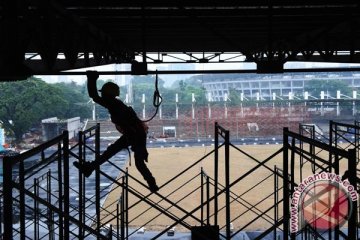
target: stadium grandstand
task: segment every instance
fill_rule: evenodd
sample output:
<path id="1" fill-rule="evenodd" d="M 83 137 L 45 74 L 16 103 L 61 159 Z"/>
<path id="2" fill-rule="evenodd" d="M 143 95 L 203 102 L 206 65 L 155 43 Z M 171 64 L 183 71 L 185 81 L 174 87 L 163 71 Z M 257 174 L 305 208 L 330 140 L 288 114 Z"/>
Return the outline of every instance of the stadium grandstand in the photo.
<path id="1" fill-rule="evenodd" d="M 359 72 L 317 73 L 307 72 L 309 73 L 288 73 L 280 75 L 281 74 L 268 74 L 264 75 L 260 74 L 233 74 L 221 75 L 221 78 L 217 75 L 208 76 L 203 79 L 203 85 L 206 90 L 208 100 L 213 101 L 223 101 L 230 91 L 230 89 L 234 89 L 240 94 L 242 93 L 245 98 L 256 100 L 257 96 L 263 99 L 271 99 L 274 93 L 280 97 L 288 97 L 290 92 L 295 95 L 303 95 L 306 82 L 313 80 L 325 80 L 329 81 L 334 80 L 340 80 L 349 85 L 353 90 L 360 89 L 360 74 Z"/>

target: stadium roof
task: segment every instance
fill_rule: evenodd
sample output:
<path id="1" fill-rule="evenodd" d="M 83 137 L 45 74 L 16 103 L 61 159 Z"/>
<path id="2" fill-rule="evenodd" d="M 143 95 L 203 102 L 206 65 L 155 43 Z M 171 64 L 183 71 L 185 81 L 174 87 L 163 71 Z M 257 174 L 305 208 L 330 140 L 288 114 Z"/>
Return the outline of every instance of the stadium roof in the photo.
<path id="1" fill-rule="evenodd" d="M 88 0 L 37 0 L 31 1 L 13 0 L 0 2 L 1 47 L 0 68 L 2 75 L 11 75 L 16 71 L 20 73 L 54 73 L 64 70 L 115 63 L 153 62 L 157 63 L 172 62 L 198 63 L 215 62 L 224 62 L 233 60 L 230 54 L 240 61 L 256 62 L 260 71 L 279 72 L 286 61 L 304 61 L 360 63 L 360 12 L 359 1 L 349 0 L 202 0 L 107 0 L 100 1 Z M 138 69 L 143 69 L 141 63 Z"/>

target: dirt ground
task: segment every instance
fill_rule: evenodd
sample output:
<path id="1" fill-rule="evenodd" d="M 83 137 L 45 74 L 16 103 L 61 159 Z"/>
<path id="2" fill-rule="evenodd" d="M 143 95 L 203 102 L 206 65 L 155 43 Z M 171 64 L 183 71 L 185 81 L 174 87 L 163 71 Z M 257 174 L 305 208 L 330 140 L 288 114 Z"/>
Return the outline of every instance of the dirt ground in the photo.
<path id="1" fill-rule="evenodd" d="M 213 147 L 206 147 L 166 148 L 155 148 L 149 149 L 149 159 L 148 166 L 160 187 L 159 194 L 168 200 L 164 200 L 159 196 L 153 194 L 147 198 L 157 206 L 165 209 L 166 214 L 162 214 L 155 208 L 144 202 L 138 203 L 140 193 L 146 196 L 151 192 L 135 181 L 139 180 L 144 184 L 146 184 L 134 165 L 129 167 L 129 174 L 135 178 L 129 178 L 129 186 L 137 193 L 138 197 L 129 192 L 129 219 L 129 227 L 135 227 L 145 225 L 147 229 L 158 230 L 174 223 L 174 218 L 184 218 L 186 223 L 191 226 L 200 225 L 201 213 L 200 209 L 201 201 L 201 181 L 200 173 L 202 168 L 210 180 L 209 195 L 213 197 L 214 189 L 212 185 L 214 176 L 214 158 Z M 230 184 L 241 177 L 241 181 L 231 187 L 231 220 L 235 229 L 258 230 L 266 229 L 273 225 L 275 212 L 274 205 L 275 190 L 274 185 L 277 178 L 273 173 L 275 166 L 283 170 L 283 156 L 282 151 L 261 166 L 258 165 L 280 149 L 283 145 L 248 145 L 244 146 L 237 146 L 242 152 L 230 146 Z M 104 206 L 108 212 L 115 213 L 117 203 L 121 194 L 120 189 L 113 185 L 113 189 L 105 201 Z M 225 224 L 225 194 L 221 194 L 218 201 L 218 222 L 221 229 Z M 219 151 L 219 184 L 225 186 L 225 169 L 224 146 Z M 300 157 L 295 155 L 295 174 L 296 182 L 300 182 Z M 312 174 L 311 164 L 306 163 L 303 168 L 303 178 Z M 210 224 L 214 224 L 214 200 L 209 205 Z M 279 178 L 278 186 L 280 190 L 277 196 L 282 200 L 282 182 Z M 327 160 L 328 152 L 322 151 L 317 154 Z M 207 205 L 205 205 L 203 219 L 207 222 Z M 176 224 L 177 230 L 186 230 L 182 224 Z M 192 165 L 193 166 L 183 174 L 175 179 L 172 179 Z M 204 196 L 206 200 L 206 177 L 204 177 Z M 282 208 L 277 209 L 280 218 L 282 215 Z M 111 223 L 116 226 L 116 219 L 112 219 Z M 197 163 L 196 162 L 208 154 L 210 155 Z M 108 216 L 103 220 L 111 220 Z M 344 167 L 345 161 L 340 165 Z M 178 207 L 172 206 L 174 202 Z"/>

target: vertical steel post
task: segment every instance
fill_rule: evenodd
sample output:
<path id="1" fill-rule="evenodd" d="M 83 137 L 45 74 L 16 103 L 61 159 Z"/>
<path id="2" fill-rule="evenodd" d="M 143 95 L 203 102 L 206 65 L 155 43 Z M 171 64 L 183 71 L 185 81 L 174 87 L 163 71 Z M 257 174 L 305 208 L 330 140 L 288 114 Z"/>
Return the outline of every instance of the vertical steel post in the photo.
<path id="1" fill-rule="evenodd" d="M 84 238 L 83 225 L 85 221 L 83 217 L 83 213 L 85 210 L 85 206 L 84 208 L 85 203 L 83 200 L 83 191 L 84 193 L 83 184 L 83 174 L 79 171 L 78 170 L 79 184 L 79 198 L 78 209 L 79 222 L 78 233 L 79 239 L 83 239 Z M 79 131 L 78 136 L 79 134 L 78 145 L 78 160 L 80 164 L 83 164 L 84 163 L 83 158 L 83 147 L 84 149 L 83 143 L 84 145 L 83 138 L 83 131 Z"/>
<path id="2" fill-rule="evenodd" d="M 336 175 L 339 175 L 339 157 L 337 153 L 335 156 L 334 169 L 334 171 Z M 335 227 L 335 231 L 334 238 L 335 240 L 339 240 L 339 234 L 340 236 L 339 229 L 340 231 L 339 224 L 338 220 L 337 218 L 337 223 Z M 338 199 L 339 195 L 339 183 L 336 183 L 336 184 L 338 188 L 336 192 L 335 199 Z M 336 212 L 339 212 L 339 206 L 340 205 L 336 204 Z"/>
<path id="3" fill-rule="evenodd" d="M 227 129 L 225 132 L 225 180 L 226 196 L 225 194 L 226 200 L 225 198 L 226 204 L 226 239 L 229 240 L 231 239 L 231 233 L 230 224 L 231 220 L 230 211 L 230 148 L 229 150 L 230 144 L 230 139 L 229 132 Z"/>
<path id="4" fill-rule="evenodd" d="M 337 124 L 333 122 L 335 121 L 330 120 L 330 126 L 329 141 L 329 145 L 337 148 L 338 146 L 337 141 L 338 139 Z M 331 172 L 333 171 L 333 154 L 330 150 L 329 153 L 329 162 L 328 171 Z M 339 227 L 337 226 L 335 226 L 335 239 L 339 239 L 339 236 L 336 237 L 337 234 L 339 234 Z M 329 230 L 328 235 L 328 239 L 331 240 L 332 238 L 332 231 Z M 339 168 L 338 166 L 336 167 L 335 165 L 335 173 L 338 174 L 339 174 Z M 333 200 L 332 199 L 330 193 L 331 195 L 330 191 L 328 194 L 329 196 L 329 201 Z M 334 139 L 334 135 L 335 133 L 335 137 Z"/>
<path id="5" fill-rule="evenodd" d="M 4 222 L 4 239 L 13 239 L 13 233 L 12 235 L 13 227 L 12 225 L 13 221 L 13 199 L 12 192 L 13 188 L 12 175 L 12 167 L 13 159 L 10 157 L 5 156 L 3 159 L 3 201 L 4 209 L 3 207 L 4 212 L 3 217 L 8 220 Z"/>
<path id="6" fill-rule="evenodd" d="M 4 220 L 3 215 L 3 200 L 4 199 L 0 198 L 0 222 L 3 218 Z M 3 233 L 3 231 L 2 224 L 0 224 L 0 237 Z"/>
<path id="7" fill-rule="evenodd" d="M 100 206 L 100 166 L 97 166 L 95 172 L 95 197 L 96 217 L 96 228 L 97 232 L 100 232 Z M 100 155 L 100 125 L 98 122 L 95 131 L 95 159 L 98 159 Z M 100 238 L 98 235 L 97 238 L 98 239 L 100 240 Z"/>
<path id="8" fill-rule="evenodd" d="M 36 221 L 34 224 L 35 225 L 36 235 L 38 237 L 34 239 L 39 239 L 40 237 L 40 225 L 39 223 L 41 215 L 40 214 L 40 209 L 41 211 L 38 200 L 35 199 L 36 206 L 35 211 L 36 211 L 34 215 L 35 215 L 37 220 Z M 36 182 L 35 186 L 36 190 L 36 194 L 35 195 L 36 197 L 40 197 L 40 190 L 39 179 L 36 179 L 35 177 Z"/>
<path id="9" fill-rule="evenodd" d="M 335 143 L 335 147 L 337 147 L 337 127 L 331 119 L 329 125 L 330 123 L 329 140 L 329 144 L 330 146 L 334 146 L 334 142 Z M 329 172 L 332 172 L 332 166 L 333 154 L 330 150 L 329 152 Z M 334 127 L 335 129 L 335 141 L 334 141 L 333 137 L 334 131 Z"/>
<path id="10" fill-rule="evenodd" d="M 70 234 L 70 224 L 69 217 L 70 213 L 69 204 L 70 204 L 69 197 L 69 187 L 70 189 L 69 180 L 69 138 L 68 131 L 64 131 L 63 136 L 63 148 L 64 154 L 63 158 L 64 164 L 63 162 L 64 174 L 64 196 L 63 200 L 64 206 L 64 239 L 70 239 L 69 232 Z"/>
<path id="11" fill-rule="evenodd" d="M 117 240 L 121 239 L 120 238 L 120 229 L 119 227 L 120 223 L 119 219 L 120 215 L 119 202 L 118 203 L 116 206 L 116 217 L 117 215 L 116 219 L 117 233 Z"/>
<path id="12" fill-rule="evenodd" d="M 59 201 L 58 199 L 59 209 L 59 239 L 64 239 L 64 235 L 63 216 L 63 188 L 62 163 L 62 159 L 63 155 L 62 152 L 61 143 L 58 143 L 58 157 L 57 161 L 58 165 L 58 194 Z"/>
<path id="13" fill-rule="evenodd" d="M 350 149 L 348 150 L 349 154 L 348 164 L 349 180 L 350 184 L 354 187 L 354 192 L 357 192 L 357 187 L 356 178 L 357 180 L 356 171 L 356 149 Z M 357 239 L 357 216 L 356 212 L 358 208 L 357 205 L 357 201 L 352 201 L 354 212 L 350 215 L 350 219 L 348 221 L 348 239 Z"/>
<path id="14" fill-rule="evenodd" d="M 278 220 L 277 217 L 277 193 L 278 189 L 277 184 L 277 168 L 275 164 L 274 169 L 274 217 L 275 221 L 274 224 L 276 224 Z M 273 240 L 276 240 L 276 228 L 274 228 L 273 235 Z"/>
<path id="15" fill-rule="evenodd" d="M 25 193 L 24 189 L 25 189 L 24 162 L 22 159 L 19 163 L 19 197 L 20 223 L 20 238 L 21 240 L 25 240 L 26 235 L 25 230 L 26 226 L 25 225 Z"/>
<path id="16" fill-rule="evenodd" d="M 360 148 L 360 142 L 359 144 L 360 138 L 360 130 L 359 132 L 360 123 L 359 121 L 355 121 L 354 125 L 356 126 L 355 131 L 355 149 L 357 150 L 356 153 L 356 159 L 357 165 L 359 164 L 360 160 L 360 152 L 359 154 Z M 359 224 L 360 218 L 360 209 L 357 209 L 357 211 L 358 217 L 357 215 L 358 220 L 357 220 Z M 359 227 L 357 231 L 358 237 L 359 235 L 359 229 L 360 231 Z M 358 200 L 358 204 L 359 202 L 360 200 Z"/>
<path id="17" fill-rule="evenodd" d="M 87 210 L 86 201 L 87 203 L 86 194 L 86 189 L 85 176 L 82 176 L 82 196 L 83 194 L 82 199 L 83 207 L 82 216 L 84 227 L 86 223 L 86 208 Z M 82 137 L 81 135 L 82 141 L 82 159 L 83 163 L 86 162 L 86 142 L 86 134 L 82 133 Z M 83 235 L 85 235 L 85 229 L 83 229 Z M 96 139 L 96 136 L 95 137 Z"/>
<path id="18" fill-rule="evenodd" d="M 290 161 L 291 161 L 290 165 L 291 175 L 291 185 L 290 194 L 291 196 L 294 192 L 295 182 L 295 138 L 292 138 L 291 143 L 291 157 Z M 291 240 L 295 240 L 296 239 L 296 235 L 295 233 L 291 233 Z"/>
<path id="19" fill-rule="evenodd" d="M 128 214 L 128 210 L 129 210 L 128 206 L 129 202 L 128 195 L 128 178 L 129 180 L 128 175 L 128 168 L 126 169 L 125 180 L 125 210 L 124 208 L 125 216 L 125 226 L 126 238 L 127 240 L 129 235 L 128 230 L 128 221 L 129 223 Z"/>
<path id="20" fill-rule="evenodd" d="M 34 240 L 37 240 L 39 238 L 38 231 L 38 212 L 39 208 L 38 203 L 36 198 L 34 198 L 34 205 L 33 218 L 34 236 Z M 34 178 L 33 181 L 34 194 L 37 198 L 39 196 L 38 189 L 39 191 L 38 184 L 38 179 Z M 25 203 L 24 201 L 23 204 Z"/>
<path id="21" fill-rule="evenodd" d="M 284 128 L 283 133 L 283 220 L 284 218 L 283 225 L 283 240 L 288 240 L 289 227 L 289 223 L 290 219 L 289 212 L 290 208 L 289 207 L 289 190 L 288 185 L 289 181 L 288 164 L 288 148 L 289 150 L 288 141 L 288 128 Z"/>
<path id="22" fill-rule="evenodd" d="M 300 181 L 302 181 L 303 177 L 303 170 L 302 170 L 304 163 L 304 159 L 302 155 L 300 155 Z M 302 129 L 306 126 L 303 126 L 300 122 L 299 127 L 299 134 L 304 135 L 304 129 Z M 300 149 L 303 150 L 303 143 L 301 140 L 300 145 Z"/>
<path id="23" fill-rule="evenodd" d="M 204 206 L 203 208 L 204 202 L 204 189 L 203 184 L 204 186 L 204 179 L 203 181 L 204 176 L 203 175 L 203 167 L 201 167 L 201 175 L 200 173 L 201 181 L 201 194 L 200 198 L 201 206 L 201 226 L 205 225 L 204 224 Z"/>
<path id="24" fill-rule="evenodd" d="M 111 223 L 110 226 L 109 231 L 107 235 L 107 236 L 109 240 L 112 240 L 113 231 L 113 227 Z"/>
<path id="25" fill-rule="evenodd" d="M 210 224 L 210 201 L 209 203 L 210 195 L 210 191 L 209 176 L 207 176 L 206 179 L 206 190 L 207 206 L 207 226 L 211 225 Z"/>
<path id="26" fill-rule="evenodd" d="M 124 215 L 124 211 L 125 209 L 124 204 L 125 200 L 124 197 L 125 191 L 124 184 L 125 180 L 123 175 L 122 179 L 123 189 L 122 187 L 121 199 L 120 197 L 121 201 L 121 240 L 124 240 L 125 238 L 125 226 L 124 221 L 125 223 Z"/>
<path id="27" fill-rule="evenodd" d="M 330 129 L 329 134 L 329 145 L 337 147 L 337 124 L 333 124 L 335 123 L 331 120 L 330 119 L 329 126 Z M 329 159 L 328 172 L 333 172 L 333 152 L 331 151 L 329 151 Z M 328 239 L 331 240 L 332 238 L 332 232 L 330 229 L 330 223 L 329 221 Z M 331 202 L 333 197 L 334 196 L 332 196 L 330 192 L 329 191 L 328 196 Z M 335 227 L 335 237 L 337 233 L 338 235 L 338 227 Z M 334 140 L 333 135 L 335 132 L 335 138 Z M 316 229 L 315 230 L 316 232 Z"/>
<path id="28" fill-rule="evenodd" d="M 214 202 L 214 225 L 217 226 L 218 224 L 218 163 L 219 145 L 218 128 L 218 124 L 219 123 L 215 122 L 215 132 L 214 139 L 215 143 L 214 160 L 214 197 L 215 195 Z"/>
<path id="29" fill-rule="evenodd" d="M 54 226 L 53 211 L 50 209 L 48 209 L 47 212 L 48 224 L 49 236 L 49 240 L 53 240 L 55 239 Z M 52 205 L 52 195 L 51 178 L 51 169 L 49 169 L 49 171 L 47 173 L 47 199 L 48 203 Z"/>
<path id="30" fill-rule="evenodd" d="M 359 137 L 360 132 L 359 129 L 359 122 L 355 121 L 354 126 L 355 124 L 355 134 L 354 139 L 355 137 L 354 141 L 355 141 L 354 147 L 355 145 L 355 149 L 357 149 L 358 151 L 356 151 L 357 155 L 356 153 L 356 162 L 358 165 L 359 161 L 359 141 L 360 140 Z"/>
<path id="31" fill-rule="evenodd" d="M 316 169 L 315 160 L 316 162 L 315 153 L 315 146 L 311 145 L 310 146 L 310 152 L 312 157 L 311 158 L 312 161 L 314 161 L 313 168 L 313 173 L 315 173 Z M 312 126 L 311 129 L 311 137 L 314 141 L 316 138 L 316 133 L 315 126 Z"/>

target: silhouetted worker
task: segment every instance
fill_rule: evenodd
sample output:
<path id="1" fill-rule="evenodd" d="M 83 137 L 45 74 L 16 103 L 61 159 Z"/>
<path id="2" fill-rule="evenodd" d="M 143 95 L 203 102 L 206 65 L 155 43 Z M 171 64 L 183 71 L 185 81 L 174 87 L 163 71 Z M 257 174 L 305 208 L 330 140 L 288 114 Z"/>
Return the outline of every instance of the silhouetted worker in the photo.
<path id="1" fill-rule="evenodd" d="M 121 150 L 131 146 L 131 150 L 134 152 L 135 164 L 137 168 L 147 182 L 150 190 L 155 193 L 159 189 L 154 178 L 145 163 L 148 157 L 146 146 L 147 125 L 138 118 L 135 112 L 132 108 L 127 106 L 120 100 L 116 98 L 120 93 L 119 86 L 112 82 L 108 82 L 104 84 L 100 91 L 101 93 L 101 97 L 97 94 L 96 82 L 99 76 L 96 71 L 88 71 L 87 74 L 88 82 L 87 80 L 88 94 L 95 102 L 108 109 L 111 120 L 115 125 L 116 129 L 123 135 L 120 138 L 108 147 L 99 158 L 91 162 L 86 161 L 81 165 L 78 161 L 73 164 L 87 177 L 91 175 L 95 168 L 105 162 Z"/>

